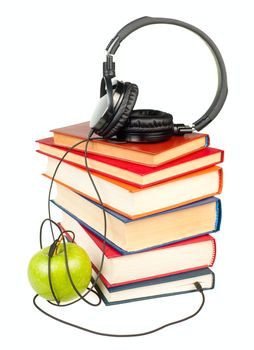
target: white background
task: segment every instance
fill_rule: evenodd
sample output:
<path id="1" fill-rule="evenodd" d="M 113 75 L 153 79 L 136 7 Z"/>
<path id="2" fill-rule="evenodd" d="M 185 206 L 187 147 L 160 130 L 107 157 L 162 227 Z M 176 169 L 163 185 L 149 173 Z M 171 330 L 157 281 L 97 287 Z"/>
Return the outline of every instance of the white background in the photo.
<path id="1" fill-rule="evenodd" d="M 5 342 L 5 349 L 23 348 L 44 349 L 75 349 L 84 348 L 125 349 L 142 347 L 150 350 L 160 346 L 180 349 L 253 348 L 252 330 L 253 298 L 253 193 L 253 89 L 254 67 L 253 33 L 254 29 L 252 1 L 201 1 L 197 0 L 153 1 L 54 1 L 9 1 L 0 2 L 0 94 L 1 148 L 1 301 L 0 311 L 2 321 L 0 342 Z M 196 318 L 146 337 L 127 339 L 104 338 L 85 333 L 58 323 L 39 313 L 32 305 L 33 292 L 28 283 L 26 272 L 29 259 L 39 249 L 38 236 L 40 222 L 47 216 L 47 198 L 48 182 L 39 175 L 44 170 L 46 161 L 36 153 L 35 139 L 49 136 L 50 129 L 88 120 L 98 99 L 104 52 L 107 43 L 123 25 L 134 19 L 145 15 L 176 18 L 191 23 L 205 31 L 216 43 L 224 57 L 228 73 L 229 95 L 224 108 L 214 123 L 204 130 L 211 136 L 211 145 L 225 150 L 223 204 L 223 219 L 221 231 L 216 234 L 218 252 L 214 270 L 216 274 L 216 288 L 206 293 L 207 302 L 204 309 Z M 138 83 L 140 91 L 137 107 L 156 108 L 171 112 L 177 122 L 191 123 L 205 111 L 213 97 L 216 85 L 215 65 L 209 51 L 200 39 L 185 29 L 162 25 L 143 28 L 125 40 L 115 57 L 118 79 Z M 81 303 L 70 309 L 49 308 L 44 302 L 40 303 L 53 313 L 88 327 L 111 332 L 132 332 L 146 330 L 191 313 L 198 305 L 201 297 L 196 293 L 188 295 L 129 304 L 122 306 L 92 308 Z"/>

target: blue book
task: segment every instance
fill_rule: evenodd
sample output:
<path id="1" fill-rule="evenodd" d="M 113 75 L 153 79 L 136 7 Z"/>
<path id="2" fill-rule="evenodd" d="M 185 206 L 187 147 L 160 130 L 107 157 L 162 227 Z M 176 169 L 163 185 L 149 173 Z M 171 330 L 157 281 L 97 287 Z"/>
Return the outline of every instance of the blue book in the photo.
<path id="1" fill-rule="evenodd" d="M 215 197 L 211 197 L 206 199 L 194 202 L 174 209 L 162 211 L 158 213 L 135 219 L 128 218 L 110 209 L 106 208 L 107 224 L 107 235 L 106 242 L 117 250 L 123 254 L 134 253 L 147 250 L 177 242 L 202 235 L 215 232 L 220 229 L 221 217 L 221 201 Z M 103 239 L 104 229 L 104 224 L 102 208 L 99 204 L 78 194 L 63 186 L 58 185 L 57 198 L 51 201 L 63 211 L 79 222 L 79 224 L 91 231 L 98 237 Z"/>
<path id="2" fill-rule="evenodd" d="M 105 286 L 103 282 L 99 279 L 97 283 L 96 288 L 105 304 L 106 306 L 149 299 L 154 298 L 163 297 L 192 292 L 196 291 L 194 284 L 195 282 L 199 282 L 204 290 L 213 289 L 215 284 L 215 275 L 208 267 L 203 269 L 200 269 L 159 278 L 152 279 L 145 281 L 137 282 L 109 288 Z M 96 276 L 95 271 L 92 276 Z"/>

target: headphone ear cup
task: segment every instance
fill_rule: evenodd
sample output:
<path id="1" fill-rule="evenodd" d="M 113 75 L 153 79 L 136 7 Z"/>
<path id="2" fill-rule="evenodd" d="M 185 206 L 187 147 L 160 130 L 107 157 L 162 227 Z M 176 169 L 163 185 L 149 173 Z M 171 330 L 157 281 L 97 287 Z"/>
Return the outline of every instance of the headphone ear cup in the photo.
<path id="1" fill-rule="evenodd" d="M 134 107 L 138 96 L 138 86 L 129 82 L 124 83 L 125 87 L 125 91 L 121 102 L 115 113 L 113 120 L 110 123 L 100 135 L 104 137 L 105 138 L 110 138 L 118 134 L 121 129 L 125 126 Z"/>

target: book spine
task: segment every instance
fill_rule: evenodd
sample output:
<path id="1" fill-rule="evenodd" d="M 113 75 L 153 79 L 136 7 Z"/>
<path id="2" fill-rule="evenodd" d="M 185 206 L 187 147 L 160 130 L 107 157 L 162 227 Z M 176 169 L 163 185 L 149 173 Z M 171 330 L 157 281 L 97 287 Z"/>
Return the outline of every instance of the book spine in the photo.
<path id="1" fill-rule="evenodd" d="M 215 231 L 219 231 L 220 230 L 222 215 L 222 210 L 221 201 L 218 197 L 216 203 L 216 214 L 215 227 Z"/>
<path id="2" fill-rule="evenodd" d="M 221 162 L 224 162 L 224 152 L 225 154 L 224 150 L 221 150 Z"/>
<path id="3" fill-rule="evenodd" d="M 214 263 L 216 258 L 216 251 L 217 253 L 216 246 L 216 242 L 214 238 L 212 238 L 212 247 L 213 245 L 212 257 L 210 265 L 209 265 L 210 267 L 213 266 Z"/>
<path id="4" fill-rule="evenodd" d="M 218 171 L 219 173 L 219 184 L 218 193 L 219 195 L 222 191 L 223 187 L 223 169 L 221 168 L 220 167 Z"/>
<path id="5" fill-rule="evenodd" d="M 215 285 L 215 275 L 213 271 L 211 269 L 210 271 L 211 273 L 213 278 L 212 283 L 211 289 L 214 289 Z"/>
<path id="6" fill-rule="evenodd" d="M 205 147 L 208 147 L 210 144 L 210 139 L 209 135 L 206 135 L 205 138 Z"/>

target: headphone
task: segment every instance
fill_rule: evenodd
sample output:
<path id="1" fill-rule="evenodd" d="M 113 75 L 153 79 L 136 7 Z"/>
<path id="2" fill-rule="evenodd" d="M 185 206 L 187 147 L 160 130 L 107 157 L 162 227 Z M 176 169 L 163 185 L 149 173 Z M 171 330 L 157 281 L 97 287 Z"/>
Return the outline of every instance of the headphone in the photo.
<path id="1" fill-rule="evenodd" d="M 122 142 L 137 142 L 148 143 L 165 141 L 173 135 L 182 135 L 186 133 L 191 133 L 202 129 L 215 119 L 223 106 L 226 99 L 228 90 L 227 85 L 227 76 L 224 62 L 220 52 L 214 42 L 210 39 L 208 35 L 196 27 L 185 22 L 174 19 L 151 17 L 146 16 L 135 20 L 124 26 L 112 39 L 109 43 L 106 48 L 107 53 L 106 60 L 103 64 L 103 77 L 101 81 L 100 96 L 100 100 L 92 116 L 90 123 L 90 127 L 94 130 L 96 134 L 106 139 L 110 139 Z M 134 83 L 118 81 L 112 83 L 112 80 L 115 76 L 115 64 L 113 61 L 113 56 L 119 47 L 121 42 L 129 35 L 140 28 L 152 24 L 169 24 L 179 26 L 189 30 L 201 37 L 208 46 L 216 62 L 218 79 L 217 82 L 217 90 L 214 98 L 210 106 L 204 114 L 196 121 L 191 126 L 183 124 L 174 124 L 172 115 L 161 111 L 149 109 L 145 109 L 133 110 L 138 96 L 138 86 Z"/>
<path id="2" fill-rule="evenodd" d="M 91 140 L 104 138 L 118 142 L 158 142 L 166 140 L 172 135 L 181 135 L 201 130 L 215 118 L 222 108 L 227 96 L 227 79 L 225 67 L 222 57 L 217 47 L 207 35 L 199 29 L 187 23 L 175 19 L 143 17 L 131 22 L 122 28 L 110 42 L 106 48 L 108 52 L 103 67 L 103 77 L 101 83 L 100 99 L 90 123 L 91 129 L 87 138 L 76 143 L 66 151 L 58 163 L 52 176 L 48 197 L 48 218 L 43 221 L 40 228 L 40 246 L 42 250 L 42 230 L 45 222 L 49 222 L 53 241 L 48 252 L 48 277 L 50 289 L 55 301 L 49 303 L 56 306 L 68 306 L 80 300 L 97 307 L 101 301 L 100 293 L 95 290 L 97 281 L 102 273 L 105 250 L 107 227 L 106 211 L 99 193 L 88 166 L 87 157 L 88 145 Z M 174 124 L 172 115 L 164 112 L 148 109 L 133 110 L 138 96 L 138 88 L 136 84 L 118 81 L 112 84 L 112 80 L 115 76 L 115 65 L 113 57 L 123 39 L 136 30 L 147 25 L 160 23 L 176 25 L 192 31 L 201 37 L 209 47 L 215 59 L 217 65 L 218 79 L 217 92 L 211 105 L 202 117 L 190 126 L 183 124 Z M 86 170 L 97 196 L 102 209 L 104 225 L 104 233 L 103 248 L 100 266 L 97 275 L 84 295 L 80 294 L 71 277 L 69 269 L 65 238 L 66 233 L 71 233 L 74 242 L 75 234 L 68 230 L 64 231 L 58 224 L 51 219 L 51 193 L 56 174 L 61 164 L 69 153 L 84 142 L 84 159 Z M 66 269 L 70 283 L 77 294 L 78 299 L 66 304 L 61 304 L 54 292 L 51 276 L 51 260 L 58 244 L 63 239 Z M 38 294 L 34 295 L 33 302 L 35 307 L 45 315 L 59 322 L 84 331 L 103 336 L 118 337 L 136 337 L 151 334 L 167 327 L 190 319 L 198 314 L 204 306 L 205 300 L 203 288 L 197 280 L 194 285 L 196 291 L 200 293 L 202 298 L 200 306 L 193 314 L 178 320 L 164 324 L 156 328 L 140 333 L 126 333 L 122 334 L 106 333 L 81 326 L 64 320 L 55 316 L 44 310 L 37 302 Z M 90 293 L 96 294 L 99 302 L 93 303 L 85 298 Z M 57 227 L 60 233 L 59 237 L 55 240 L 53 225 Z M 99 137 L 91 138 L 95 132 Z"/>

